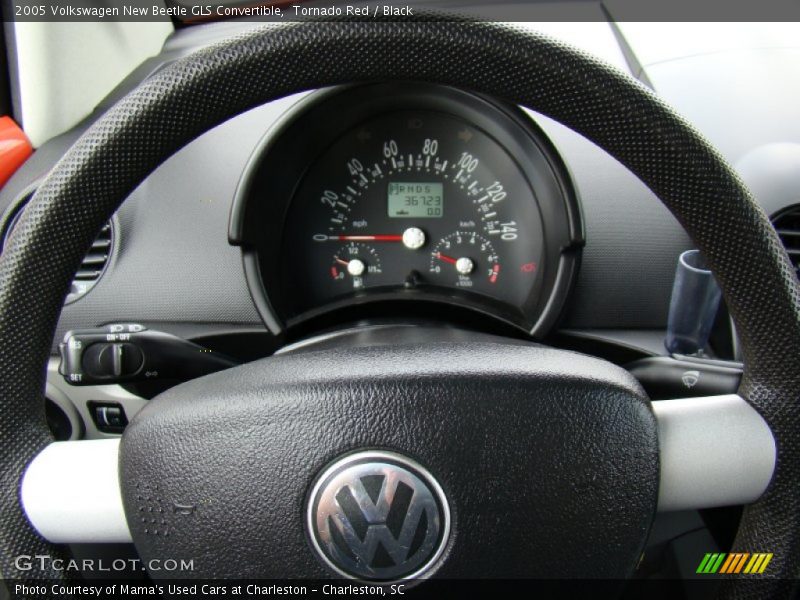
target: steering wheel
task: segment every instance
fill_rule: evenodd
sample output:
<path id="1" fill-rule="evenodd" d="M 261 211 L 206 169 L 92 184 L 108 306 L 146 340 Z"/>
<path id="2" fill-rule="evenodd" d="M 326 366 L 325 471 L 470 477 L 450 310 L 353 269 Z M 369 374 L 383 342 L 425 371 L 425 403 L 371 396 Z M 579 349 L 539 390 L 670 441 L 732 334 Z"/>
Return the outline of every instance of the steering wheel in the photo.
<path id="1" fill-rule="evenodd" d="M 672 211 L 706 257 L 722 289 L 742 342 L 745 370 L 738 396 L 651 403 L 630 374 L 602 360 L 549 348 L 492 341 L 346 349 L 271 357 L 181 385 L 152 400 L 131 422 L 118 448 L 119 487 L 129 530 L 140 557 L 194 558 L 194 571 L 183 576 L 256 578 L 349 576 L 364 579 L 402 579 L 408 577 L 629 577 L 639 561 L 656 509 L 747 501 L 734 549 L 774 554 L 765 573 L 724 582 L 725 597 L 788 597 L 800 572 L 800 360 L 800 292 L 796 276 L 770 223 L 733 172 L 703 138 L 643 86 L 591 57 L 544 36 L 493 23 L 415 22 L 306 23 L 262 28 L 193 54 L 156 73 L 100 118 L 56 165 L 27 208 L 0 262 L 0 432 L 4 453 L 0 483 L 0 566 L 6 578 L 31 577 L 14 558 L 20 555 L 58 555 L 65 550 L 39 535 L 26 516 L 35 511 L 19 500 L 22 476 L 43 458 L 89 442 L 53 443 L 45 422 L 42 399 L 44 370 L 58 317 L 70 281 L 95 234 L 142 179 L 175 151 L 212 127 L 255 106 L 298 91 L 345 83 L 392 80 L 435 82 L 495 96 L 549 115 L 602 147 L 646 183 Z M 761 480 L 739 471 L 754 446 L 761 453 Z M 60 578 L 63 572 L 47 568 L 36 576 Z M 110 460 L 117 466 L 116 442 Z"/>

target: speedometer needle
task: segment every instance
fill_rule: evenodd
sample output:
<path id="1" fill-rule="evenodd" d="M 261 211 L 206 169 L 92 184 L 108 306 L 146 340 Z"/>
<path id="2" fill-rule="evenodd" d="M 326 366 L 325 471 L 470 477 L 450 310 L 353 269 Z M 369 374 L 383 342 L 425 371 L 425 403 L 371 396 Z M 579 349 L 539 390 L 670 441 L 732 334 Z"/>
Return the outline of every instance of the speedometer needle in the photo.
<path id="1" fill-rule="evenodd" d="M 379 234 L 375 235 L 347 235 L 329 236 L 329 239 L 332 239 L 340 241 L 372 241 L 395 242 L 399 242 L 403 239 L 402 235 L 384 235 Z"/>
<path id="2" fill-rule="evenodd" d="M 392 234 L 374 234 L 340 235 L 315 234 L 312 239 L 317 242 L 339 241 L 362 242 L 402 242 L 409 250 L 417 250 L 423 247 L 426 242 L 426 236 L 424 231 L 416 227 L 409 227 L 404 231 L 402 235 Z"/>

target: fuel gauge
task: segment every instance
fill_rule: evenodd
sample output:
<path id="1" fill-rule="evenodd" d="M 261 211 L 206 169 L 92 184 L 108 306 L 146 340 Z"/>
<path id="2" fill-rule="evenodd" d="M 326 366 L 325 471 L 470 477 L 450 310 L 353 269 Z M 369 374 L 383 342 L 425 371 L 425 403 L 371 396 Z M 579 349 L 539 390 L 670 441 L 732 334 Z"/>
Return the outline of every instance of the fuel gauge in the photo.
<path id="1" fill-rule="evenodd" d="M 363 243 L 351 242 L 339 248 L 333 257 L 333 262 L 330 268 L 330 274 L 333 280 L 351 286 L 355 289 L 359 289 L 365 287 L 365 280 L 372 275 L 377 275 L 382 273 L 381 261 L 377 252 L 373 247 Z"/>

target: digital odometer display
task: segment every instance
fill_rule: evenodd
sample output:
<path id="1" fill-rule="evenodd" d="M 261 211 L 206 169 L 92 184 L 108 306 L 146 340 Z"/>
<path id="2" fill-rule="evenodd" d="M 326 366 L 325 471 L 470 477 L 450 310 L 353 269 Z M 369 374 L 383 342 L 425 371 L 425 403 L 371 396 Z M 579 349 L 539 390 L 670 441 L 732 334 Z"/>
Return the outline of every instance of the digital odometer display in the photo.
<path id="1" fill-rule="evenodd" d="M 542 273 L 545 248 L 541 214 L 530 182 L 515 156 L 485 131 L 461 117 L 437 111 L 401 110 L 367 118 L 333 140 L 306 170 L 294 189 L 281 244 L 280 265 L 291 315 L 355 296 L 368 298 L 378 294 L 435 294 L 455 303 L 469 298 L 488 299 L 518 308 L 528 301 Z"/>
<path id="2" fill-rule="evenodd" d="M 443 216 L 443 184 L 436 182 L 420 183 L 398 182 L 390 182 L 388 186 L 388 216 L 394 218 L 438 218 Z"/>

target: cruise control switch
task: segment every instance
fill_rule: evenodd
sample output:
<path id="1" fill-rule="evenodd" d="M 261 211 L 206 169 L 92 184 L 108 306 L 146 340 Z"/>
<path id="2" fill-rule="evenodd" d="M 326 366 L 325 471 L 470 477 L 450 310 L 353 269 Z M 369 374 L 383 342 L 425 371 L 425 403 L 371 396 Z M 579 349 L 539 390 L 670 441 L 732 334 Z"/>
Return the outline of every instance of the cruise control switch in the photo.
<path id="1" fill-rule="evenodd" d="M 132 323 L 118 323 L 99 328 L 68 331 L 59 347 L 61 359 L 59 371 L 70 385 L 92 385 L 166 379 L 183 381 L 232 367 L 239 363 L 230 358 L 168 333 L 146 329 L 143 325 Z"/>

